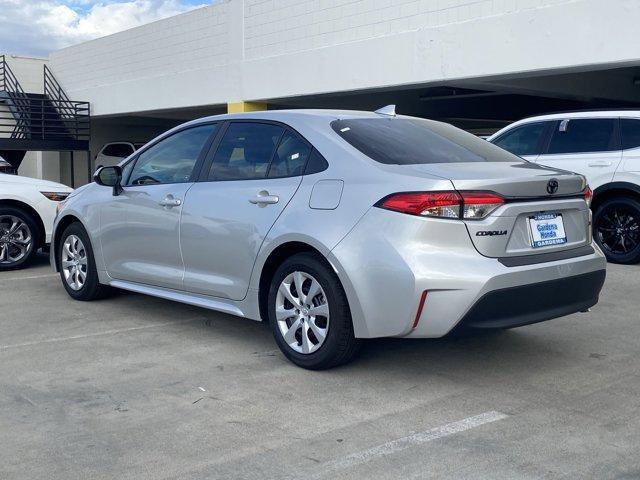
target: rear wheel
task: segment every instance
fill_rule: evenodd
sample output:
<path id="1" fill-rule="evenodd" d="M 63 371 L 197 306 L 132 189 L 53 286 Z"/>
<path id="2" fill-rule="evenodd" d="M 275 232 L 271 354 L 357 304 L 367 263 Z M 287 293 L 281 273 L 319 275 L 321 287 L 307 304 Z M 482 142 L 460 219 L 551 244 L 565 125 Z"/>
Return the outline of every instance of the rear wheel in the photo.
<path id="1" fill-rule="evenodd" d="M 634 199 L 625 197 L 614 197 L 603 202 L 595 211 L 593 221 L 594 238 L 605 254 L 608 260 L 613 263 L 632 264 L 640 262 L 640 202 Z"/>
<path id="2" fill-rule="evenodd" d="M 59 243 L 56 247 L 61 280 L 66 291 L 72 298 L 82 301 L 88 301 L 103 298 L 110 293 L 110 288 L 99 283 L 93 252 L 88 235 L 82 225 L 78 223 L 73 223 L 66 228 L 62 235 Z"/>
<path id="3" fill-rule="evenodd" d="M 7 270 L 23 268 L 30 264 L 33 260 L 39 247 L 39 243 L 40 231 L 34 218 L 23 210 L 12 207 L 0 207 L 0 270 Z"/>
<path id="4" fill-rule="evenodd" d="M 321 257 L 311 253 L 300 253 L 289 258 L 278 268 L 271 282 L 268 300 L 269 321 L 278 346 L 287 358 L 300 367 L 316 370 L 331 368 L 348 362 L 354 358 L 359 349 L 361 341 L 355 338 L 347 298 L 337 276 Z"/>

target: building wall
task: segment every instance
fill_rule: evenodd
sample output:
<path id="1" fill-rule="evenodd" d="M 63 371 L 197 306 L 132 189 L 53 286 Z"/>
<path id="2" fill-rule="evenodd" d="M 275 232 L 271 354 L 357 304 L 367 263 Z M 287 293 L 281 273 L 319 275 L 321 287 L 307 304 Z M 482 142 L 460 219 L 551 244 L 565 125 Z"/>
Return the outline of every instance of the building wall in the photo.
<path id="1" fill-rule="evenodd" d="M 228 60 L 227 18 L 228 2 L 223 2 L 212 7 L 200 9 L 119 33 L 84 43 L 53 53 L 55 71 L 67 92 L 87 91 L 108 84 L 121 84 L 141 77 L 155 78 L 200 68 L 204 65 L 213 66 L 226 64 Z"/>
<path id="2" fill-rule="evenodd" d="M 231 101 L 254 100 L 356 90 L 545 71 L 578 69 L 595 65 L 625 65 L 638 61 L 640 12 L 636 0 L 459 0 L 219 0 L 217 4 L 52 53 L 50 59 L 52 69 L 72 98 L 91 102 L 94 116 L 208 105 L 221 105 Z M 607 38 L 625 39 L 612 43 Z"/>
<path id="3" fill-rule="evenodd" d="M 28 93 L 42 93 L 44 88 L 43 83 L 43 69 L 45 64 L 48 64 L 48 60 L 46 59 L 9 55 L 5 55 L 6 61 L 25 91 Z"/>
<path id="4" fill-rule="evenodd" d="M 402 33 L 414 30 L 463 22 L 553 5 L 568 3 L 573 0 L 399 0 L 392 1 L 370 0 L 348 0 L 340 2 L 319 2 L 315 0 L 286 0 L 282 1 L 264 0 L 246 0 L 245 27 L 245 58 L 259 58 L 290 53 Z"/>

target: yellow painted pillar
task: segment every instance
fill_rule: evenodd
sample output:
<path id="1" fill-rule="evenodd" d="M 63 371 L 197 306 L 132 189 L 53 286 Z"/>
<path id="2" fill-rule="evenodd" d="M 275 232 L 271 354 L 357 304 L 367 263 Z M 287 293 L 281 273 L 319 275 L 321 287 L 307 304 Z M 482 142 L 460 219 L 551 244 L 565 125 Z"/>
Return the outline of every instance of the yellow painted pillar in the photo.
<path id="1" fill-rule="evenodd" d="M 263 102 L 246 102 L 243 101 L 239 102 L 229 102 L 227 105 L 227 109 L 228 113 L 235 113 L 248 112 L 263 111 L 267 110 L 267 104 Z"/>

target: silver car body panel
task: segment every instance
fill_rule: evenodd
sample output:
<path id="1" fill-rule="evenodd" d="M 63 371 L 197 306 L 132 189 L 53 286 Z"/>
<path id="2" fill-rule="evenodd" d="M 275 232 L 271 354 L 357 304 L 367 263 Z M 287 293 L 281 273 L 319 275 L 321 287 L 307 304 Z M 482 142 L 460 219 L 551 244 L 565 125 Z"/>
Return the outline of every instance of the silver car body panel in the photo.
<path id="1" fill-rule="evenodd" d="M 182 217 L 180 237 L 184 266 L 184 290 L 194 293 L 211 295 L 240 301 L 246 296 L 253 267 L 258 253 L 267 234 L 296 192 L 301 182 L 302 176 L 274 179 L 237 181 L 201 182 L 194 184 L 186 196 Z M 258 205 L 249 202 L 261 192 L 279 197 L 277 203 Z"/>
<path id="2" fill-rule="evenodd" d="M 561 278 L 605 269 L 605 259 L 594 244 L 594 253 L 575 258 L 519 267 L 506 267 L 495 257 L 510 257 L 565 250 L 590 244 L 587 204 L 581 198 L 546 198 L 545 183 L 552 178 L 559 180 L 559 195 L 577 195 L 584 187 L 584 177 L 520 162 L 389 166 L 375 162 L 342 139 L 329 126 L 334 119 L 377 116 L 366 112 L 301 110 L 224 115 L 195 121 L 177 128 L 226 119 L 267 120 L 282 122 L 298 131 L 328 160 L 329 168 L 319 173 L 292 178 L 162 185 L 155 194 L 146 186 L 124 187 L 125 193 L 114 198 L 111 189 L 92 184 L 67 200 L 56 221 L 56 229 L 69 215 L 82 221 L 91 239 L 101 283 L 260 320 L 259 293 L 261 274 L 270 255 L 280 247 L 296 241 L 318 250 L 333 267 L 347 294 L 357 338 L 388 336 L 439 337 L 450 331 L 481 296 L 490 290 Z M 494 190 L 513 199 L 479 222 L 418 217 L 373 207 L 379 200 L 396 191 L 450 191 L 455 189 Z M 549 210 L 563 213 L 568 236 L 568 244 L 532 250 L 525 242 L 528 215 Z M 164 209 L 156 204 L 161 196 L 169 194 L 184 200 L 180 208 Z M 264 192 L 280 197 L 277 204 L 252 205 L 248 199 Z M 504 238 L 474 236 L 478 230 L 499 228 L 510 231 Z M 427 289 L 429 294 L 417 326 L 413 327 L 421 295 Z M 127 219 L 142 212 L 145 221 L 131 226 Z M 532 197 L 523 202 L 514 197 Z"/>

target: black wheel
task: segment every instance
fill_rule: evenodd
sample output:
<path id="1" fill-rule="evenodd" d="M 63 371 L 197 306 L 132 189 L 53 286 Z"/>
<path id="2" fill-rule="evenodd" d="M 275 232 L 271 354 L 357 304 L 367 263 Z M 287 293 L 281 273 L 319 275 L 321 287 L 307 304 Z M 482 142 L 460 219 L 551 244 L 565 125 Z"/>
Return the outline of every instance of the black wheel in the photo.
<path id="1" fill-rule="evenodd" d="M 33 260 L 40 246 L 39 241 L 41 232 L 35 219 L 28 213 L 18 208 L 1 206 L 0 209 L 0 270 L 9 270 L 23 268 L 29 265 Z"/>
<path id="2" fill-rule="evenodd" d="M 107 286 L 100 284 L 94 258 L 93 252 L 89 238 L 83 226 L 79 223 L 73 223 L 66 228 L 56 246 L 61 278 L 63 285 L 69 295 L 76 300 L 89 301 L 106 297 L 112 290 Z"/>
<path id="3" fill-rule="evenodd" d="M 300 253 L 289 258 L 277 269 L 271 282 L 268 300 L 269 321 L 278 346 L 287 358 L 295 364 L 306 369 L 318 370 L 331 368 L 348 362 L 354 358 L 362 342 L 355 338 L 351 316 L 346 295 L 337 276 L 321 257 L 312 253 Z"/>
<path id="4" fill-rule="evenodd" d="M 595 211 L 593 221 L 594 238 L 605 254 L 608 261 L 613 263 L 632 264 L 640 262 L 640 202 L 632 198 L 622 197 L 614 197 L 603 202 Z"/>

